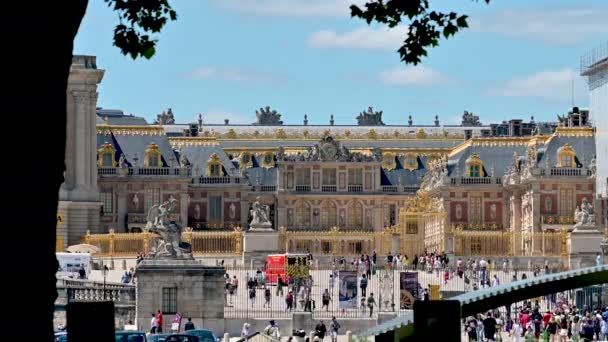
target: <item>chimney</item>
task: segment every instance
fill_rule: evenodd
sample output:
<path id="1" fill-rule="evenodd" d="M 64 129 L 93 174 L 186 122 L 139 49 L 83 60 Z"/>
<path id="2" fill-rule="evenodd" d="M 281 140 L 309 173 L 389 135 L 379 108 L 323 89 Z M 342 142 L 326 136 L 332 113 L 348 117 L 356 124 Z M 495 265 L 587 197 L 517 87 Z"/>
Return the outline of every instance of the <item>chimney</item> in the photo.
<path id="1" fill-rule="evenodd" d="M 304 120 L 303 122 L 304 126 L 307 126 L 308 124 L 308 119 L 306 113 L 304 116 Z"/>
<path id="2" fill-rule="evenodd" d="M 227 119 L 224 119 L 224 123 L 225 125 L 229 125 L 229 119 L 225 118 Z"/>
<path id="3" fill-rule="evenodd" d="M 334 126 L 334 118 L 333 113 L 330 117 L 330 126 Z"/>

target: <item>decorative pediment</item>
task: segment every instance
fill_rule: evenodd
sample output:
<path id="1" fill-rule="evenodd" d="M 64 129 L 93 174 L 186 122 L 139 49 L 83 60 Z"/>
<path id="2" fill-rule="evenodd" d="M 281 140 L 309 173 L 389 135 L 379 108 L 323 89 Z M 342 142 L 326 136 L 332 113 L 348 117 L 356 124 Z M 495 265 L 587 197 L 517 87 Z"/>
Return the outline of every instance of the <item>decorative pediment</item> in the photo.
<path id="1" fill-rule="evenodd" d="M 156 143 L 152 142 L 146 147 L 145 151 L 144 166 L 147 167 L 158 167 L 162 166 L 161 159 L 162 152 L 161 154 L 159 147 Z"/>
<path id="2" fill-rule="evenodd" d="M 403 164 L 404 168 L 410 171 L 413 171 L 419 168 L 418 161 L 418 157 L 416 154 L 412 153 L 407 153 L 404 155 Z"/>
<path id="3" fill-rule="evenodd" d="M 270 151 L 266 151 L 268 152 L 264 152 L 261 156 L 261 166 L 268 169 L 271 168 L 273 168 L 275 166 L 275 162 L 274 153 Z"/>
<path id="4" fill-rule="evenodd" d="M 239 160 L 241 170 L 242 169 L 251 168 L 253 165 L 253 156 L 248 152 L 241 152 Z"/>
<path id="5" fill-rule="evenodd" d="M 557 151 L 558 158 L 557 159 L 557 167 L 575 167 L 576 165 L 575 161 L 576 153 L 574 149 L 568 144 L 566 143 L 564 146 L 560 147 Z"/>
<path id="6" fill-rule="evenodd" d="M 389 152 L 383 154 L 383 158 L 382 165 L 383 169 L 387 170 L 388 171 L 395 169 L 396 165 L 396 161 L 395 160 L 396 154 L 391 152 Z"/>
<path id="7" fill-rule="evenodd" d="M 221 159 L 219 157 L 216 153 L 212 153 L 210 157 L 207 162 L 207 176 L 224 176 Z"/>

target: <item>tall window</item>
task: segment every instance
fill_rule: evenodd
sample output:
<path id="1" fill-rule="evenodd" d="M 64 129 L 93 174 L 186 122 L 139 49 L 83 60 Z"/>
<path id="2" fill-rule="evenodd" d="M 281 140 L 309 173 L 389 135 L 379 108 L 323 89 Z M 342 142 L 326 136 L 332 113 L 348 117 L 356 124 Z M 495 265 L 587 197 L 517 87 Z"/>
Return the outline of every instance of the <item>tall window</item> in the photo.
<path id="1" fill-rule="evenodd" d="M 161 153 L 159 148 L 158 145 L 153 142 L 149 145 L 148 145 L 145 151 L 145 155 L 144 164 L 145 167 L 160 167 L 161 165 Z"/>
<path id="2" fill-rule="evenodd" d="M 322 204 L 321 213 L 321 227 L 332 227 L 337 225 L 337 207 L 334 202 L 327 200 Z"/>
<path id="3" fill-rule="evenodd" d="M 391 226 L 396 224 L 396 206 L 395 204 L 391 204 L 390 206 L 389 204 L 389 223 Z"/>
<path id="4" fill-rule="evenodd" d="M 160 201 L 160 189 L 158 188 L 148 188 L 150 189 L 146 189 L 146 193 L 145 204 L 146 212 L 149 212 L 150 207 L 161 204 Z"/>
<path id="5" fill-rule="evenodd" d="M 336 185 L 336 169 L 323 169 L 322 175 L 323 177 L 322 184 L 325 185 Z"/>
<path id="6" fill-rule="evenodd" d="M 351 185 L 363 185 L 362 169 L 349 169 L 348 172 L 348 184 Z"/>
<path id="7" fill-rule="evenodd" d="M 157 156 L 153 155 L 149 155 L 148 157 L 147 155 L 148 163 L 148 167 L 159 167 L 159 159 Z"/>
<path id="8" fill-rule="evenodd" d="M 104 213 L 108 214 L 113 213 L 113 194 L 111 190 L 110 191 L 100 192 L 100 201 L 102 204 L 102 209 Z"/>
<path id="9" fill-rule="evenodd" d="M 301 202 L 300 202 L 296 208 L 296 226 L 301 227 L 310 227 L 311 219 L 311 209 L 309 204 L 303 201 Z"/>
<path id="10" fill-rule="evenodd" d="M 482 201 L 481 197 L 480 197 L 475 196 L 470 198 L 471 210 L 470 208 L 471 216 L 469 222 L 474 224 L 478 224 L 482 223 L 482 211 L 481 207 L 482 205 Z"/>
<path id="11" fill-rule="evenodd" d="M 311 172 L 309 168 L 305 168 L 301 169 L 296 169 L 296 185 L 310 185 L 311 181 L 310 176 Z"/>
<path id="12" fill-rule="evenodd" d="M 177 287 L 162 287 L 162 307 L 161 309 L 163 314 L 175 314 L 177 311 Z"/>
<path id="13" fill-rule="evenodd" d="M 363 207 L 361 203 L 357 201 L 351 201 L 348 206 L 348 228 L 362 228 L 363 224 Z"/>
<path id="14" fill-rule="evenodd" d="M 560 154 L 560 158 L 561 164 L 560 162 L 561 167 L 572 168 L 572 158 L 571 156 L 566 154 L 562 154 L 561 156 Z"/>
<path id="15" fill-rule="evenodd" d="M 469 176 L 472 177 L 480 177 L 481 171 L 481 169 L 480 165 L 471 165 L 469 171 Z"/>
<path id="16" fill-rule="evenodd" d="M 220 196 L 210 196 L 209 199 L 209 223 L 212 224 L 217 224 L 221 223 L 222 213 L 222 197 Z"/>
<path id="17" fill-rule="evenodd" d="M 574 206 L 573 195 L 573 189 L 561 189 L 559 194 L 560 198 L 559 203 L 559 215 L 568 217 L 573 216 L 575 210 Z"/>
<path id="18" fill-rule="evenodd" d="M 113 154 L 105 153 L 102 156 L 102 166 L 106 167 L 110 167 L 114 166 Z"/>
<path id="19" fill-rule="evenodd" d="M 210 176 L 221 176 L 221 165 L 219 164 L 212 164 L 210 165 L 209 166 L 209 170 Z"/>

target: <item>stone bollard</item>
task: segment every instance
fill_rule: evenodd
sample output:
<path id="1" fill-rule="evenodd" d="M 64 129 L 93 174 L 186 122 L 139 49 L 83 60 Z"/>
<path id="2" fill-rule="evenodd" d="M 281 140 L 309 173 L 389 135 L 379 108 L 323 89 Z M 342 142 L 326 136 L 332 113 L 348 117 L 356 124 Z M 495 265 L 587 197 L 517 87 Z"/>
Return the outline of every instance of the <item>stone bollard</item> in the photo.
<path id="1" fill-rule="evenodd" d="M 223 342 L 230 342 L 230 337 L 229 333 L 225 333 L 223 337 Z"/>
<path id="2" fill-rule="evenodd" d="M 127 266 L 126 261 L 124 258 L 122 261 L 122 268 L 123 270 L 127 270 Z"/>
<path id="3" fill-rule="evenodd" d="M 348 342 L 352 342 L 352 333 L 350 330 L 346 332 L 346 341 Z"/>

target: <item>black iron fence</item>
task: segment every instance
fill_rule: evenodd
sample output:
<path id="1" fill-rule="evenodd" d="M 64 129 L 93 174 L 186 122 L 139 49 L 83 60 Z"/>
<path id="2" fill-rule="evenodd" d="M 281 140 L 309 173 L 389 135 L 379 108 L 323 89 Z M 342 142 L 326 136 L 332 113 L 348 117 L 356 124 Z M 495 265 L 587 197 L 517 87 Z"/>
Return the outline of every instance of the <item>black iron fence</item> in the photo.
<path id="1" fill-rule="evenodd" d="M 290 266 L 286 268 L 264 268 L 228 267 L 226 271 L 225 310 L 225 317 L 236 318 L 291 318 L 294 312 L 310 311 L 315 318 L 329 319 L 333 316 L 340 318 L 376 318 L 378 312 L 397 313 L 413 309 L 413 301 L 422 299 L 426 296 L 430 299 L 448 298 L 462 293 L 509 282 L 533 277 L 556 270 L 500 268 L 496 269 L 479 267 L 415 268 L 411 266 L 371 268 L 365 266 L 341 265 L 322 267 L 315 267 L 311 264 Z"/>

